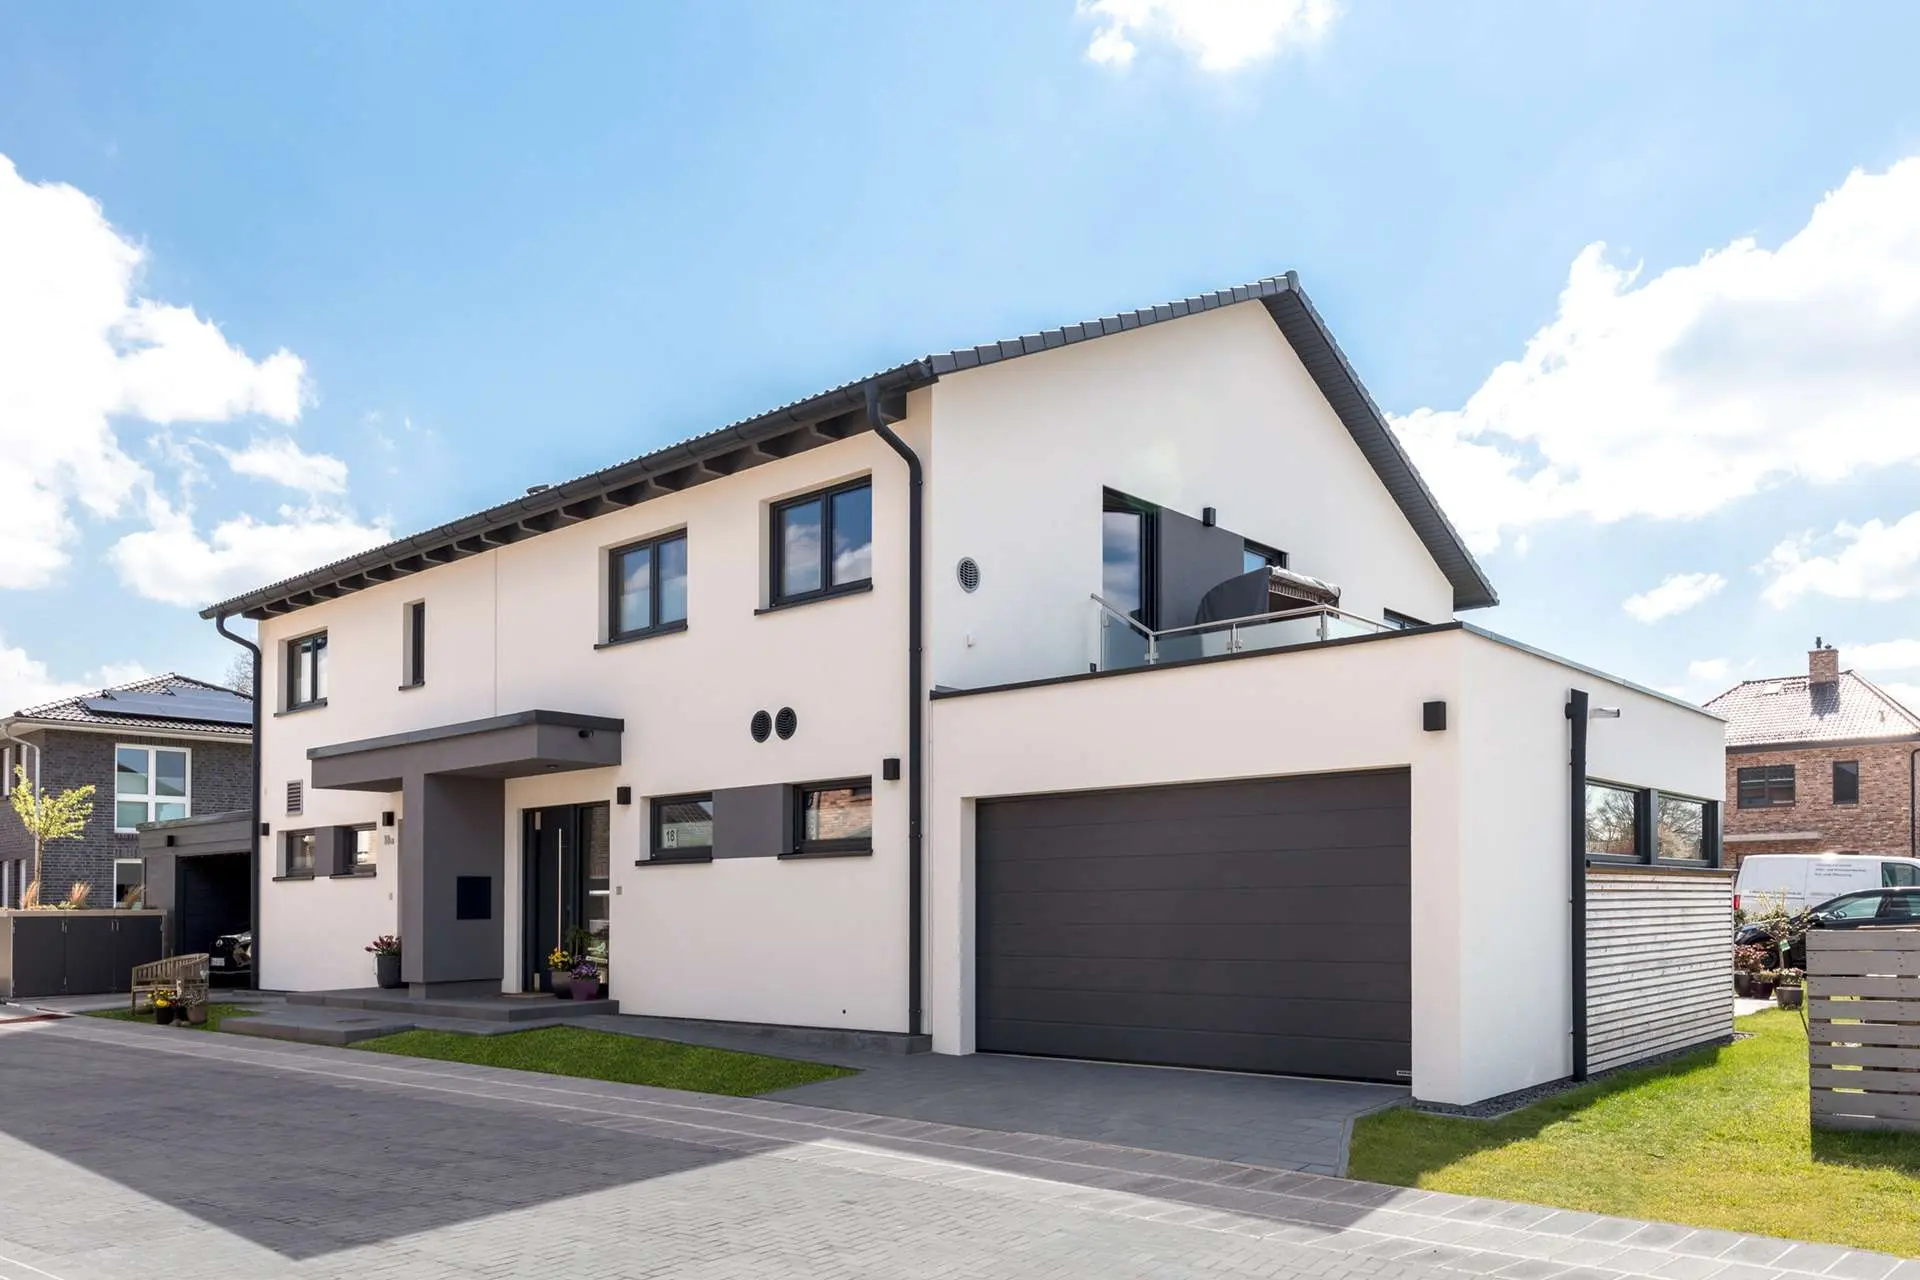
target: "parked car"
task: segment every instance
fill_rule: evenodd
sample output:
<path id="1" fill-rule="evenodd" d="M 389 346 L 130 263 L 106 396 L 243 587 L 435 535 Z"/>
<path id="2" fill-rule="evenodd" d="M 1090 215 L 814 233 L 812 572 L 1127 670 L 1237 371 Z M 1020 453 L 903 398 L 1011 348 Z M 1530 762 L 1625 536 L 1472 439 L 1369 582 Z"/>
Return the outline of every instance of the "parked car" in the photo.
<path id="1" fill-rule="evenodd" d="M 214 980 L 251 977 L 253 936 L 250 930 L 220 936 L 214 941 L 209 953 L 210 975 Z"/>
<path id="2" fill-rule="evenodd" d="M 1736 943 L 1767 945 L 1771 951 L 1779 936 L 1772 927 L 1784 923 L 1788 942 L 1786 966 L 1804 970 L 1806 963 L 1805 931 L 1812 929 L 1850 929 L 1872 927 L 1920 927 L 1920 886 L 1901 886 L 1866 890 L 1842 895 L 1821 903 L 1805 914 L 1804 920 L 1757 922 L 1741 926 L 1736 935 Z"/>
<path id="3" fill-rule="evenodd" d="M 1920 860 L 1914 857 L 1827 853 L 1750 855 L 1740 865 L 1734 888 L 1734 909 L 1753 911 L 1775 901 L 1792 913 L 1814 904 L 1822 904 L 1849 892 L 1885 887 L 1920 886 Z"/>

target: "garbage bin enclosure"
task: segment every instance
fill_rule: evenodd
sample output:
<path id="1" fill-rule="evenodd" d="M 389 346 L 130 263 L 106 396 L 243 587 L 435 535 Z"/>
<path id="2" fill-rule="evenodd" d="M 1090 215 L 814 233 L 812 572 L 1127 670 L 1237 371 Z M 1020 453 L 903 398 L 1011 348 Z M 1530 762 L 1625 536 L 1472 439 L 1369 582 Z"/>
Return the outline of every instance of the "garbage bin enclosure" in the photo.
<path id="1" fill-rule="evenodd" d="M 19 999 L 56 996 L 122 993 L 130 990 L 132 968 L 162 958 L 162 912 L 142 910 L 0 910 L 0 998 Z"/>

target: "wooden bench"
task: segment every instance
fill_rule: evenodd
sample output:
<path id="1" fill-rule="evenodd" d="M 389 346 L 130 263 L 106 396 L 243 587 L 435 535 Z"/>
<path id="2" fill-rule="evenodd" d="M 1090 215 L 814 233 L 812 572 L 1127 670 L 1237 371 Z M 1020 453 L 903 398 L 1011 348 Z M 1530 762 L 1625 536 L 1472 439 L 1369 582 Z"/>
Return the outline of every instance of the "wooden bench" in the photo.
<path id="1" fill-rule="evenodd" d="M 186 954 L 136 966 L 132 971 L 130 994 L 130 1012 L 137 1012 L 141 996 L 169 995 L 188 1006 L 207 1004 L 209 986 L 210 958 L 207 954 Z"/>

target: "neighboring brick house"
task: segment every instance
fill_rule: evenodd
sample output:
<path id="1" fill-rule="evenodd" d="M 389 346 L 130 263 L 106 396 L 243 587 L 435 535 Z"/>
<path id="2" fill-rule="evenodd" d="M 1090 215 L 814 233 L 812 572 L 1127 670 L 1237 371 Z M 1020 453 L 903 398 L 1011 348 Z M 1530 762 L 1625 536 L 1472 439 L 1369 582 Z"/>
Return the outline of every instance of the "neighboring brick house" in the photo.
<path id="1" fill-rule="evenodd" d="M 11 792 L 18 764 L 41 792 L 56 793 L 91 783 L 96 787 L 93 814 L 80 839 L 51 842 L 44 851 L 43 901 L 63 899 L 76 881 L 91 885 L 91 906 L 115 905 L 142 881 L 136 823 L 249 808 L 252 700 L 225 688 L 171 673 L 15 712 L 0 721 L 0 764 Z M 0 906 L 17 906 L 32 877 L 33 843 L 10 805 L 0 811 Z"/>
<path id="2" fill-rule="evenodd" d="M 1816 640 L 1807 675 L 1746 681 L 1707 703 L 1705 708 L 1727 719 L 1726 794 L 1723 844 L 1729 865 L 1755 853 L 1845 853 L 1913 855 L 1916 851 L 1915 790 L 1920 778 L 1920 718 L 1861 675 L 1839 669 L 1839 651 Z"/>

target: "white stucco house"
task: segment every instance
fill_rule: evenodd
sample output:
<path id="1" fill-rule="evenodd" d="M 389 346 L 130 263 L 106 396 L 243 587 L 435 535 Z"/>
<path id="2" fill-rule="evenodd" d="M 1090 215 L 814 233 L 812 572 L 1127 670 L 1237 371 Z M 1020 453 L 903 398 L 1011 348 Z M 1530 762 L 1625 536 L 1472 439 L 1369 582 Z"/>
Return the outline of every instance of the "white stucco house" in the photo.
<path id="1" fill-rule="evenodd" d="M 1722 723 L 1696 708 L 1458 621 L 1497 599 L 1291 275 L 1177 303 L 912 362 L 217 605 L 205 616 L 259 622 L 258 966 L 261 986 L 294 991 L 369 985 L 368 938 L 401 934 L 404 978 L 416 994 L 534 989 L 549 949 L 577 926 L 603 942 L 609 991 L 629 1013 L 927 1037 L 936 1053 L 995 1051 L 1409 1082 L 1420 1099 L 1458 1105 L 1730 1034 L 1727 876 L 1717 868 Z"/>

